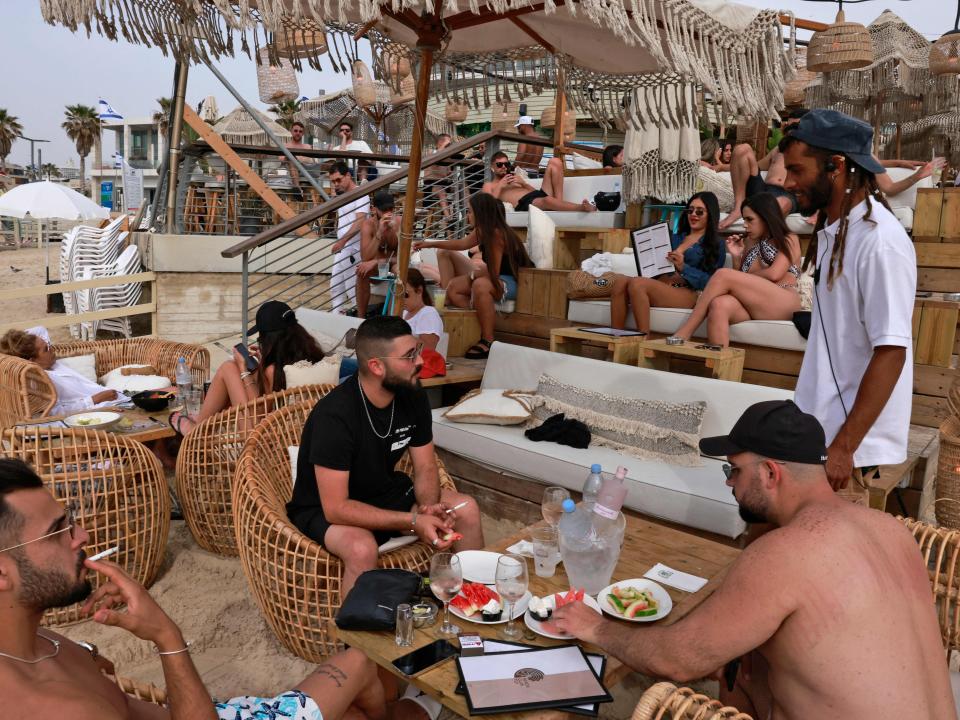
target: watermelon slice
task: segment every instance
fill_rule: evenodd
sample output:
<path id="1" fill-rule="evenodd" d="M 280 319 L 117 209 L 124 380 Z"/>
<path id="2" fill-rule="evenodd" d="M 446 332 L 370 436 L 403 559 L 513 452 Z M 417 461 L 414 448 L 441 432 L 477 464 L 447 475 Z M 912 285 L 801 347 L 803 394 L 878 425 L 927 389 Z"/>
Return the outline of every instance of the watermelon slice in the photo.
<path id="1" fill-rule="evenodd" d="M 585 592 L 583 589 L 577 590 L 572 588 L 566 593 L 558 593 L 555 595 L 556 607 L 561 607 L 564 605 L 583 600 Z"/>
<path id="2" fill-rule="evenodd" d="M 499 594 L 483 584 L 466 582 L 462 584 L 461 592 L 450 602 L 453 606 L 462 612 L 465 616 L 469 617 L 478 612 L 493 599 L 502 604 Z"/>
<path id="3" fill-rule="evenodd" d="M 656 605 L 651 606 L 647 601 L 642 599 L 632 602 L 623 613 L 626 618 L 645 617 L 655 615 L 658 611 Z"/>
<path id="4" fill-rule="evenodd" d="M 473 604 L 468 598 L 463 595 L 458 595 L 449 602 L 452 606 L 461 612 L 464 616 L 469 617 L 476 613 L 478 609 Z"/>

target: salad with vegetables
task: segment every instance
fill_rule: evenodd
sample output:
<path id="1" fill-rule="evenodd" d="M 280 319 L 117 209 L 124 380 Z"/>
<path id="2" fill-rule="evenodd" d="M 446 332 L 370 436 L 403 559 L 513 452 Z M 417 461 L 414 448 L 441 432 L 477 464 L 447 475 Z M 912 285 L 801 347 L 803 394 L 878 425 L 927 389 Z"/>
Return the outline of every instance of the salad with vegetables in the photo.
<path id="1" fill-rule="evenodd" d="M 622 587 L 614 586 L 605 598 L 610 607 L 618 614 L 625 618 L 646 617 L 656 615 L 659 611 L 659 603 L 653 596 L 651 592 L 630 586 Z"/>

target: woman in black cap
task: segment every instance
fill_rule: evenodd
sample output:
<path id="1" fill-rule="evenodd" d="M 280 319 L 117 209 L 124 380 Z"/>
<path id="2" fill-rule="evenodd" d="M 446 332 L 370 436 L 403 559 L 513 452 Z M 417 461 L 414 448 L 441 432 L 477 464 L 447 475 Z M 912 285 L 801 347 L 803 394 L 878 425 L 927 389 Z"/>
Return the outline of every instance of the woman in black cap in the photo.
<path id="1" fill-rule="evenodd" d="M 244 357 L 235 349 L 233 353 L 233 361 L 223 363 L 214 375 L 197 416 L 190 417 L 179 411 L 170 414 L 170 424 L 179 434 L 188 434 L 200 422 L 229 407 L 247 402 L 263 395 L 285 389 L 286 380 L 283 368 L 303 360 L 314 363 L 324 359 L 324 352 L 310 333 L 298 323 L 294 312 L 285 302 L 269 301 L 260 306 L 256 315 L 256 324 L 247 335 L 259 334 L 258 345 L 249 347 L 250 354 L 257 362 L 257 366 L 249 372 Z"/>

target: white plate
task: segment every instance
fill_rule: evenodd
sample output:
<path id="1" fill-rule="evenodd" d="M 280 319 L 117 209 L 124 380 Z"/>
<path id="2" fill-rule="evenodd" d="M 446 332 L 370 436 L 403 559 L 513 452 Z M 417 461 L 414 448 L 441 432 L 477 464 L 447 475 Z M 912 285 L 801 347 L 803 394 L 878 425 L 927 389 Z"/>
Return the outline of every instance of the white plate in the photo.
<path id="1" fill-rule="evenodd" d="M 457 552 L 461 566 L 463 581 L 468 582 L 473 582 L 490 586 L 494 586 L 496 579 L 496 569 L 498 560 L 501 554 L 495 552 L 475 550 Z"/>
<path id="2" fill-rule="evenodd" d="M 484 625 L 493 625 L 506 623 L 509 620 L 501 613 L 501 620 L 491 621 L 484 621 L 479 611 L 470 617 L 464 614 L 458 609 L 451 604 L 449 608 L 451 614 L 463 620 L 474 623 Z M 525 614 L 532 595 L 528 590 L 519 601 L 512 606 L 512 612 L 514 619 L 518 618 Z M 491 588 L 496 591 L 495 587 Z"/>
<path id="3" fill-rule="evenodd" d="M 639 578 L 620 581 L 610 585 L 599 593 L 598 598 L 601 609 L 609 615 L 618 619 L 630 622 L 652 622 L 667 616 L 672 609 L 672 599 L 666 590 L 656 582 L 645 578 Z M 645 590 L 650 592 L 658 603 L 659 609 L 655 615 L 631 618 L 627 618 L 617 612 L 606 599 L 606 595 L 610 593 L 614 587 L 627 587 L 628 585 L 639 590 Z"/>
<path id="4" fill-rule="evenodd" d="M 560 640 L 569 640 L 574 639 L 574 636 L 563 633 L 551 633 L 544 629 L 542 622 L 534 618 L 528 612 L 524 614 L 524 621 L 527 627 L 537 634 L 548 638 Z M 598 614 L 602 614 L 599 604 L 592 596 L 584 595 L 583 601 L 585 605 L 595 610 Z"/>
<path id="5" fill-rule="evenodd" d="M 89 411 L 79 413 L 66 417 L 63 421 L 68 427 L 75 428 L 103 430 L 112 426 L 120 420 L 121 416 L 119 413 L 107 411 Z M 87 420 L 92 421 L 88 423 L 82 422 Z"/>

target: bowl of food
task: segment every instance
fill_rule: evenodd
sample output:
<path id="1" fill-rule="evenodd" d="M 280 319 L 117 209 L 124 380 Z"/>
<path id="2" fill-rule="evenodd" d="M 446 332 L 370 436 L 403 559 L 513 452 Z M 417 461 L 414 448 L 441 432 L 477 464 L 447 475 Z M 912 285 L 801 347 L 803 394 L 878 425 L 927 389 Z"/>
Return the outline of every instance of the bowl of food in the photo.
<path id="1" fill-rule="evenodd" d="M 438 611 L 437 606 L 430 602 L 423 601 L 412 606 L 413 623 L 415 628 L 419 628 L 431 626 L 435 621 Z"/>
<path id="2" fill-rule="evenodd" d="M 63 422 L 70 428 L 106 430 L 114 426 L 122 417 L 120 413 L 109 411 L 88 411 L 75 414 L 64 418 Z"/>
<path id="3" fill-rule="evenodd" d="M 138 407 L 148 412 L 158 412 L 166 409 L 175 394 L 169 391 L 153 390 L 149 390 L 135 393 L 131 398 L 132 402 Z"/>

